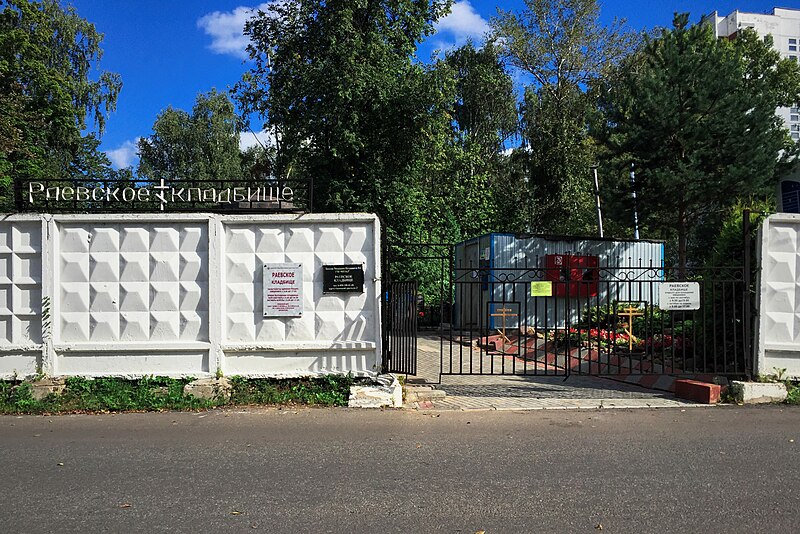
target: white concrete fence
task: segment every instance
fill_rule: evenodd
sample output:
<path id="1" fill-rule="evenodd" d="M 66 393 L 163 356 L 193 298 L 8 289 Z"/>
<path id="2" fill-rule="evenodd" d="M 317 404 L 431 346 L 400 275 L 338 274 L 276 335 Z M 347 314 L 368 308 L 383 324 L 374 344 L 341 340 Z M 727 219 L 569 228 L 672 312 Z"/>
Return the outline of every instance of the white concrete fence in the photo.
<path id="1" fill-rule="evenodd" d="M 0 378 L 36 375 L 133 376 L 149 375 L 186 376 L 242 375 L 252 377 L 282 377 L 351 372 L 357 375 L 373 375 L 380 371 L 381 340 L 380 229 L 377 216 L 364 214 L 251 215 L 167 214 L 107 215 L 8 215 L 0 220 Z M 303 276 L 297 288 L 298 300 L 285 316 L 264 316 L 264 264 L 290 267 Z M 364 289 L 323 293 L 323 266 L 363 266 Z"/>
<path id="2" fill-rule="evenodd" d="M 757 336 L 757 352 L 755 372 L 763 375 L 782 374 L 787 378 L 800 378 L 800 215 L 780 213 L 767 217 L 759 231 L 759 246 L 758 255 L 760 261 Z"/>

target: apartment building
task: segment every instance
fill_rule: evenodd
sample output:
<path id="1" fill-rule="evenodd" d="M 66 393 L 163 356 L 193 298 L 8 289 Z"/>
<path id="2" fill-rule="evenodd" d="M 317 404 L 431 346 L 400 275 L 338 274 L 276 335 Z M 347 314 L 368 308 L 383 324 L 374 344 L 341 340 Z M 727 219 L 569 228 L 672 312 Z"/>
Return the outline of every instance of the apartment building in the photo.
<path id="1" fill-rule="evenodd" d="M 724 38 L 734 38 L 738 32 L 751 27 L 760 35 L 765 36 L 769 34 L 773 39 L 773 46 L 779 51 L 782 56 L 800 62 L 800 15 L 800 9 L 782 8 L 774 8 L 771 13 L 760 14 L 735 11 L 726 16 L 721 16 L 716 12 L 705 18 L 708 22 L 713 23 L 717 37 Z M 800 140 L 800 107 L 796 104 L 790 108 L 778 108 L 777 113 L 788 127 L 794 140 Z"/>

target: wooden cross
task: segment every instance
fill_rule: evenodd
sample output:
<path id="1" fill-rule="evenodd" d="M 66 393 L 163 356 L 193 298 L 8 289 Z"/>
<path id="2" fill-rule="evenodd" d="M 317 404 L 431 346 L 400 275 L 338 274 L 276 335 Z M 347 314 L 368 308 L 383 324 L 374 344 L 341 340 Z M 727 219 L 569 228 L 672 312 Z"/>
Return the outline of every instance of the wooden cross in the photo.
<path id="1" fill-rule="evenodd" d="M 628 322 L 624 324 L 623 329 L 629 338 L 629 351 L 632 351 L 633 342 L 636 339 L 633 333 L 632 328 L 632 322 L 633 318 L 644 315 L 644 313 L 640 312 L 638 307 L 634 308 L 635 307 L 629 305 L 625 310 L 617 315 L 628 318 Z"/>
<path id="2" fill-rule="evenodd" d="M 511 317 L 515 317 L 519 314 L 513 313 L 513 308 L 499 308 L 495 310 L 495 313 L 490 314 L 490 317 L 498 317 L 502 318 L 500 334 L 505 343 L 511 344 L 511 342 L 506 335 L 506 318 Z"/>

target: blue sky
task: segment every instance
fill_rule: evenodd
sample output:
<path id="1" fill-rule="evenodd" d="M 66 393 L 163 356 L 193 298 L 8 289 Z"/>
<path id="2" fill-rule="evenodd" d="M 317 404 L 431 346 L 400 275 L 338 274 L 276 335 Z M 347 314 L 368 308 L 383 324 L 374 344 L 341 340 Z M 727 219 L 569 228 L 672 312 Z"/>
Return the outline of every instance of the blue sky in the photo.
<path id="1" fill-rule="evenodd" d="M 99 31 L 105 34 L 103 46 L 105 52 L 100 68 L 122 74 L 123 86 L 115 112 L 109 118 L 102 145 L 116 167 L 136 164 L 135 142 L 138 137 L 149 135 L 157 114 L 168 106 L 190 110 L 197 94 L 214 88 L 225 90 L 234 84 L 248 67 L 243 51 L 246 44 L 241 28 L 249 10 L 261 2 L 242 0 L 70 0 L 63 0 L 64 4 L 72 4 L 81 16 L 94 23 Z M 601 0 L 601 20 L 608 25 L 615 18 L 624 18 L 632 29 L 639 30 L 670 25 L 674 11 L 690 11 L 693 21 L 715 10 L 726 16 L 730 11 L 767 12 L 777 5 L 772 2 L 755 0 L 725 1 L 705 1 Z M 522 0 L 502 2 L 495 0 L 463 0 L 456 3 L 450 15 L 440 22 L 436 32 L 423 43 L 418 53 L 418 58 L 427 59 L 434 49 L 460 44 L 470 38 L 479 43 L 497 9 L 516 10 L 523 5 Z M 253 135 L 243 134 L 243 145 L 254 144 Z M 779 0 L 779 7 L 792 7 L 793 0 Z"/>

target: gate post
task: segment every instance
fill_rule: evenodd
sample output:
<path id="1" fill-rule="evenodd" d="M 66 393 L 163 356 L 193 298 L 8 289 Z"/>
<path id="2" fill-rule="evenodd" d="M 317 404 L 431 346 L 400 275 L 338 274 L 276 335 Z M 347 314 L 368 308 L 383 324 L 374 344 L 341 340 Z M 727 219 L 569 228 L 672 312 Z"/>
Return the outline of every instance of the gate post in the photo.
<path id="1" fill-rule="evenodd" d="M 380 300 L 381 304 L 382 332 L 382 353 L 381 372 L 385 373 L 389 372 L 391 356 L 391 348 L 389 340 L 390 323 L 392 319 L 389 312 L 389 303 L 391 287 L 390 263 L 389 250 L 387 243 L 387 229 L 385 225 L 381 224 L 382 233 L 381 248 L 381 279 L 382 279 Z"/>
<path id="2" fill-rule="evenodd" d="M 752 343 L 752 335 L 753 331 L 751 301 L 751 229 L 750 218 L 751 212 L 748 208 L 743 211 L 743 220 L 742 224 L 744 249 L 743 254 L 743 265 L 744 295 L 743 312 L 744 332 L 745 374 L 749 381 L 752 377 L 752 361 L 754 357 Z"/>

